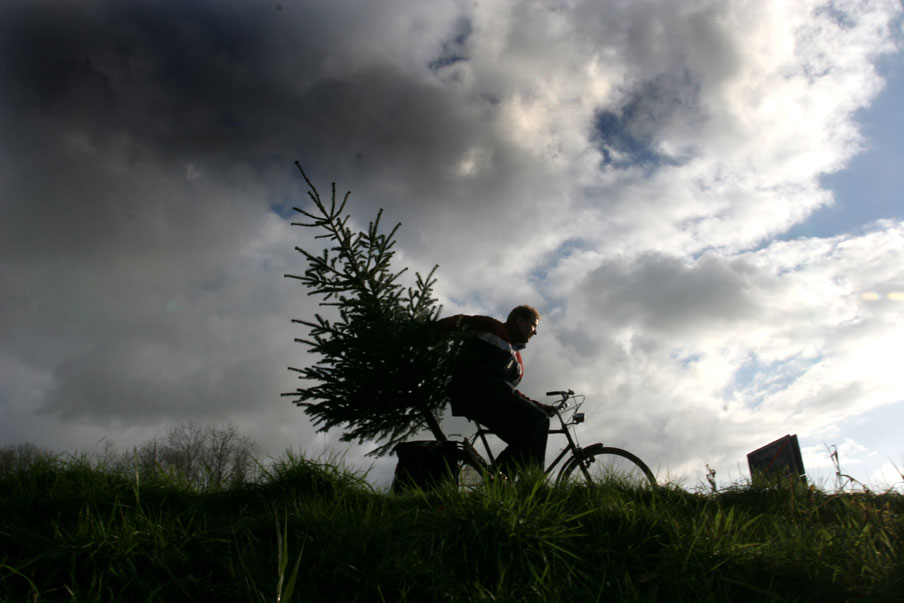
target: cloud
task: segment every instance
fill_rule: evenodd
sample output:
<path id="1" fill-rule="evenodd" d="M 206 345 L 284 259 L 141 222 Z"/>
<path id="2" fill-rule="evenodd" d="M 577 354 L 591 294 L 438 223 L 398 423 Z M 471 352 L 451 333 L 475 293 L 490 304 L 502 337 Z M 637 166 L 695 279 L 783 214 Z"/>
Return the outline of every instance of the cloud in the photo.
<path id="1" fill-rule="evenodd" d="M 855 224 L 844 236 L 781 241 L 784 232 L 833 200 L 821 177 L 840 169 L 864 146 L 854 117 L 882 88 L 874 62 L 895 49 L 896 2 L 852 3 L 539 3 L 285 2 L 269 5 L 237 1 L 159 7 L 158 3 L 9 3 L 0 10 L 0 124 L 4 132 L 0 153 L 3 347 L 1 351 L 3 437 L 63 432 L 72 425 L 84 440 L 111 428 L 135 437 L 169 420 L 237 418 L 274 450 L 301 442 L 333 447 L 336 433 L 317 439 L 302 414 L 277 396 L 295 384 L 284 367 L 306 361 L 289 319 L 315 312 L 316 302 L 281 275 L 302 270 L 293 246 L 314 247 L 311 231 L 287 226 L 292 207 L 308 203 L 292 162 L 298 158 L 324 196 L 333 180 L 351 193 L 353 219 L 364 224 L 382 206 L 387 226 L 401 220 L 398 260 L 423 272 L 440 263 L 438 292 L 447 310 L 502 315 L 519 302 L 535 303 L 544 314 L 540 336 L 527 355 L 529 383 L 581 388 L 597 406 L 587 427 L 604 439 L 629 432 L 650 462 L 689 475 L 704 462 L 729 464 L 791 422 L 812 432 L 902 397 L 891 358 L 902 306 L 887 294 L 902 290 L 900 223 Z"/>
<path id="2" fill-rule="evenodd" d="M 666 458 L 669 448 L 690 449 L 704 435 L 711 465 L 723 467 L 721 457 L 740 459 L 762 439 L 788 432 L 814 433 L 904 397 L 904 387 L 894 368 L 904 306 L 887 298 L 864 298 L 860 292 L 872 282 L 900 282 L 904 236 L 901 224 L 878 223 L 865 235 L 776 243 L 764 249 L 727 258 L 711 253 L 694 260 L 654 255 L 605 260 L 581 279 L 565 312 L 554 316 L 545 331 L 556 333 L 549 350 L 539 349 L 531 367 L 548 381 L 570 373 L 582 391 L 591 395 L 601 416 L 590 417 L 588 424 L 595 432 L 648 444 L 652 458 Z M 679 474 L 690 469 L 678 459 Z"/>

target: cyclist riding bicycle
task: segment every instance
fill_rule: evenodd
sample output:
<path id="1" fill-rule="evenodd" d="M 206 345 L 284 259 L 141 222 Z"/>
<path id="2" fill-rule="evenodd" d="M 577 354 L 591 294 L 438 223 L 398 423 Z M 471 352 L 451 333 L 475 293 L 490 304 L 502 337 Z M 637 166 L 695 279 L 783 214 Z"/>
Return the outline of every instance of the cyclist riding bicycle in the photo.
<path id="1" fill-rule="evenodd" d="M 539 312 L 531 306 L 521 305 L 510 312 L 505 323 L 486 316 L 457 315 L 441 319 L 438 324 L 444 330 L 450 332 L 456 330 L 463 331 L 465 335 L 450 384 L 451 409 L 454 416 L 463 416 L 487 427 L 509 446 L 497 458 L 497 466 L 508 476 L 513 476 L 520 467 L 530 464 L 542 467 L 545 458 L 550 416 L 556 411 L 553 407 L 531 399 L 515 389 L 525 374 L 520 352 L 537 332 Z"/>

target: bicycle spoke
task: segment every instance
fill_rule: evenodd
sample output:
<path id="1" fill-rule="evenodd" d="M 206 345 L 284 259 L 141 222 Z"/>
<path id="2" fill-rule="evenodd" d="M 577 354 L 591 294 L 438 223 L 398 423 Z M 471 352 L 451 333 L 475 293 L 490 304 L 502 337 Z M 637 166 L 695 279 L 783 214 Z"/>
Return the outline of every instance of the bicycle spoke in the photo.
<path id="1" fill-rule="evenodd" d="M 559 482 L 587 483 L 588 476 L 592 483 L 609 485 L 627 489 L 648 488 L 655 484 L 655 480 L 646 465 L 638 458 L 629 452 L 614 448 L 604 447 L 586 450 L 581 459 L 573 458 L 563 469 L 559 477 Z"/>

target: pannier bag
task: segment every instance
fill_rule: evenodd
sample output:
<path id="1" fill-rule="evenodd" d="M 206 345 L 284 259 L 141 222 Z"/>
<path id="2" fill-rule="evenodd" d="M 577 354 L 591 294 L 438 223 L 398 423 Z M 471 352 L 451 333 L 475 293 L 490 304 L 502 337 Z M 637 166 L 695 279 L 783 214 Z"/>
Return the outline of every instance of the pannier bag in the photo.
<path id="1" fill-rule="evenodd" d="M 444 442 L 433 440 L 404 442 L 399 444 L 393 449 L 398 458 L 392 485 L 392 492 L 398 492 L 410 487 L 429 488 L 454 477 L 461 454 L 459 449 L 455 442 Z"/>

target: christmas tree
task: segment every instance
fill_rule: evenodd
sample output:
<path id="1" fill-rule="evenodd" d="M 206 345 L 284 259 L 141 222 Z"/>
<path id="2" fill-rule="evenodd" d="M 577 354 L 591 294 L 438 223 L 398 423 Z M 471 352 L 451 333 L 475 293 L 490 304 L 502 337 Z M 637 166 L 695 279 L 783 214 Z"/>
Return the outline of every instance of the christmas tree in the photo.
<path id="1" fill-rule="evenodd" d="M 285 275 L 302 282 L 310 295 L 320 298 L 319 306 L 335 308 L 330 319 L 318 313 L 311 318 L 292 320 L 308 328 L 308 337 L 299 339 L 318 359 L 315 364 L 302 368 L 290 367 L 304 383 L 290 394 L 321 432 L 341 426 L 343 441 L 379 441 L 380 445 L 372 454 L 387 454 L 395 444 L 424 429 L 430 429 L 437 439 L 445 439 L 438 422 L 446 402 L 446 383 L 449 372 L 449 344 L 434 328 L 441 308 L 433 295 L 436 265 L 424 278 L 417 272 L 414 285 L 407 287 L 398 282 L 407 269 L 396 270 L 392 265 L 397 225 L 386 233 L 381 231 L 382 209 L 364 231 L 353 230 L 346 208 L 350 193 L 337 203 L 335 183 L 327 206 L 299 164 L 295 162 L 308 186 L 308 195 L 314 206 L 308 210 L 292 208 L 307 220 L 291 224 L 321 231 L 315 238 L 327 241 L 327 247 L 316 254 L 296 246 L 308 265 L 302 275 Z"/>

